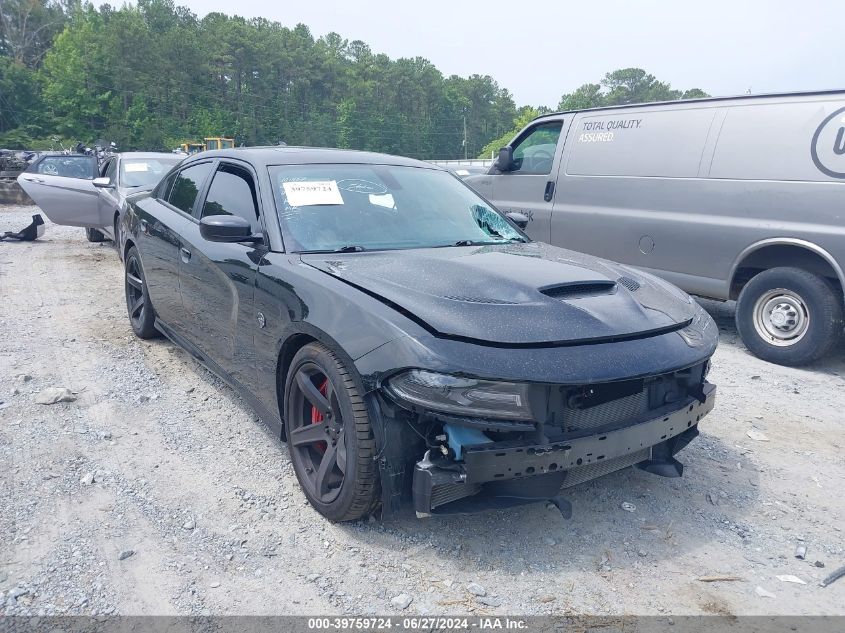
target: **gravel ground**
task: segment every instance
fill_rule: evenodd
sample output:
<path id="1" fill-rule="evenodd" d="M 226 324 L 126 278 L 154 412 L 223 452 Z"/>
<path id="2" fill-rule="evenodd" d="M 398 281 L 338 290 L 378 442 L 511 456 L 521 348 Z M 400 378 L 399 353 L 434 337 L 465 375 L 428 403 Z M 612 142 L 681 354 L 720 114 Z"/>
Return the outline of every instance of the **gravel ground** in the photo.
<path id="1" fill-rule="evenodd" d="M 45 238 L 35 243 L 0 243 L 0 535 L 0 603 L 4 614 L 385 614 L 845 614 L 845 580 L 822 589 L 820 580 L 845 562 L 845 472 L 843 424 L 845 349 L 810 369 L 791 369 L 763 363 L 744 351 L 732 323 L 732 305 L 704 302 L 721 326 L 722 340 L 710 377 L 721 389 L 715 410 L 701 425 L 702 435 L 679 456 L 687 468 L 683 479 L 663 479 L 630 469 L 570 490 L 575 517 L 568 521 L 542 505 L 472 516 L 331 525 L 310 508 L 299 489 L 284 446 L 271 437 L 245 402 L 185 353 L 166 341 L 142 342 L 132 335 L 124 310 L 121 266 L 111 245 L 86 243 L 82 230 L 48 224 Z M 0 207 L 0 231 L 23 227 L 35 207 Z M 51 405 L 36 404 L 36 395 L 50 387 L 70 388 L 76 399 Z M 700 577 L 737 576 L 733 581 L 703 582 Z M 806 560 L 793 556 L 799 543 L 806 545 Z M 777 579 L 792 574 L 806 585 Z"/>

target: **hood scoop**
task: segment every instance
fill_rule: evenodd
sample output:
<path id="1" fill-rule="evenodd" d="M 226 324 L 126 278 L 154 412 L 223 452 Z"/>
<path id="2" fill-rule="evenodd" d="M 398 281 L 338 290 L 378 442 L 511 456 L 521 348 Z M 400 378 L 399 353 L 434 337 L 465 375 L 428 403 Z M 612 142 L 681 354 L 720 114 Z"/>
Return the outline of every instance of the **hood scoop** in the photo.
<path id="1" fill-rule="evenodd" d="M 616 283 L 609 280 L 597 280 L 592 281 L 568 283 L 540 288 L 539 292 L 551 298 L 562 300 L 567 300 L 578 299 L 602 295 L 609 295 L 616 292 Z"/>

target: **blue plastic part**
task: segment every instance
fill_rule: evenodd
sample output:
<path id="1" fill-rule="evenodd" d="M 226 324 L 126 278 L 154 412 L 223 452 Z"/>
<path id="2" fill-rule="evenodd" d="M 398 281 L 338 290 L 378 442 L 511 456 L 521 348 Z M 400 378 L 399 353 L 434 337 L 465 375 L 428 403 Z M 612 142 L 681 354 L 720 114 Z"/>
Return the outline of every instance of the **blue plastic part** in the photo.
<path id="1" fill-rule="evenodd" d="M 462 452 L 463 446 L 480 444 L 493 442 L 483 432 L 477 429 L 447 424 L 443 427 L 447 435 L 448 443 L 455 455 L 456 461 L 461 461 L 463 458 Z"/>

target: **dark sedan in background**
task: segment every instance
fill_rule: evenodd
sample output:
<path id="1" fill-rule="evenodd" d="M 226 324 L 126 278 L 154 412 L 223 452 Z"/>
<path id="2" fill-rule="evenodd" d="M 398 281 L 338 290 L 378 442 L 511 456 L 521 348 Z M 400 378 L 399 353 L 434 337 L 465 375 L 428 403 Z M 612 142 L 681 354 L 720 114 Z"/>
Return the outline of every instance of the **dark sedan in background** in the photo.
<path id="1" fill-rule="evenodd" d="M 379 508 L 388 516 L 409 499 L 419 515 L 460 512 L 552 499 L 566 515 L 563 488 L 632 465 L 666 476 L 680 476 L 683 467 L 673 456 L 696 436 L 698 422 L 714 406 L 715 388 L 705 380 L 718 335 L 711 318 L 690 297 L 660 279 L 603 260 L 529 240 L 515 224 L 450 173 L 421 161 L 361 152 L 287 147 L 223 150 L 191 156 L 167 175 L 149 195 L 130 198 L 125 245 L 125 293 L 132 328 L 142 339 L 164 333 L 233 385 L 288 444 L 294 469 L 310 503 L 329 520 L 355 520 Z"/>

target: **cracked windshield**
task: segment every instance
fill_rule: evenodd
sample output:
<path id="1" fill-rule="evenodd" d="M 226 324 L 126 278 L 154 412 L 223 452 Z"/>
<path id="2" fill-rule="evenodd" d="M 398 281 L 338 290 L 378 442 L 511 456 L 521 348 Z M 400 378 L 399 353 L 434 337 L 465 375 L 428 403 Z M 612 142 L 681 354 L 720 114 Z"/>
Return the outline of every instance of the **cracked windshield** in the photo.
<path id="1" fill-rule="evenodd" d="M 333 252 L 499 244 L 526 239 L 501 215 L 452 175 L 438 170 L 409 167 L 348 164 L 336 165 L 280 166 L 270 168 L 276 205 L 287 240 L 286 249 L 296 252 Z"/>

